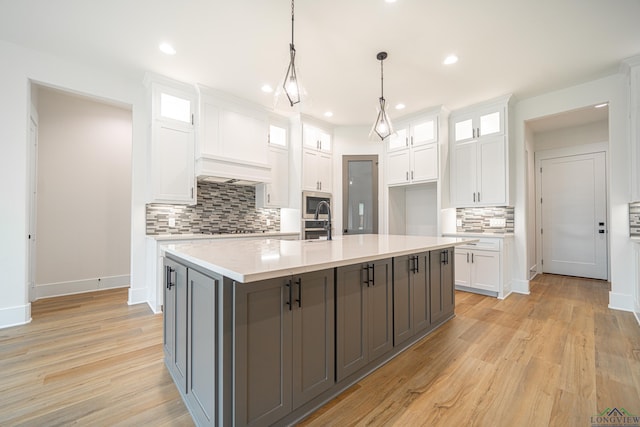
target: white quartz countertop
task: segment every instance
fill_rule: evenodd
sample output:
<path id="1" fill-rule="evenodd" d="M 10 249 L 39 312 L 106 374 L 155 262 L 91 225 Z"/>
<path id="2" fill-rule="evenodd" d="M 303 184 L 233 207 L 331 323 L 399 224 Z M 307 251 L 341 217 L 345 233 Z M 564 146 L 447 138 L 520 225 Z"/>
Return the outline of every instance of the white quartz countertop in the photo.
<path id="1" fill-rule="evenodd" d="M 439 249 L 479 241 L 471 238 L 436 237 L 393 235 L 368 235 L 337 236 L 332 240 L 292 240 L 260 239 L 208 240 L 199 242 L 164 245 L 165 252 L 207 270 L 218 273 L 237 281 L 245 283 L 348 265 Z"/>
<path id="2" fill-rule="evenodd" d="M 201 233 L 187 234 L 171 234 L 149 235 L 146 236 L 159 242 L 167 242 L 179 240 L 205 240 L 209 239 L 252 238 L 260 237 L 267 238 L 290 236 L 299 236 L 300 233 L 296 232 L 265 232 L 261 233 L 244 233 L 222 234 L 205 234 Z"/>

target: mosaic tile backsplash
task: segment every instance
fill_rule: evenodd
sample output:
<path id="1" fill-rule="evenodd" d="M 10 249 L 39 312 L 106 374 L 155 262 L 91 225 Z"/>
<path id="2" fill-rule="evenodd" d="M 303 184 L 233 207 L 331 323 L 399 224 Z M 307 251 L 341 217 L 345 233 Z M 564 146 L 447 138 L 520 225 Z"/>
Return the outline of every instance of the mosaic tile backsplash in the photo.
<path id="1" fill-rule="evenodd" d="M 146 234 L 150 235 L 165 234 L 205 234 L 232 233 L 238 231 L 248 232 L 280 231 L 280 209 L 259 209 L 255 207 L 255 187 L 249 186 L 220 183 L 198 182 L 197 197 L 197 202 L 196 206 L 153 204 L 146 205 Z M 175 218 L 175 227 L 169 227 L 169 218 Z M 271 225 L 266 225 L 268 219 Z"/>
<path id="2" fill-rule="evenodd" d="M 484 207 L 482 208 L 456 208 L 456 216 L 457 224 L 461 222 L 461 226 L 456 227 L 456 232 L 471 232 L 502 233 L 514 233 L 514 207 Z M 492 224 L 492 219 L 504 219 L 505 226 L 497 226 Z"/>
<path id="3" fill-rule="evenodd" d="M 630 235 L 634 237 L 640 237 L 640 202 L 634 202 L 629 204 L 629 217 Z"/>

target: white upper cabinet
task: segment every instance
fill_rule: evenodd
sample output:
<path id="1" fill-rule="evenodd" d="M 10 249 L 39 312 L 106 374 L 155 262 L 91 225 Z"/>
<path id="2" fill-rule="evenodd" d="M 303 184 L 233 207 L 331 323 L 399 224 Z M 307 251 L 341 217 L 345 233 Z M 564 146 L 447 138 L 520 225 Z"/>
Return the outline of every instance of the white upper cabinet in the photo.
<path id="1" fill-rule="evenodd" d="M 462 142 L 487 136 L 503 134 L 505 130 L 505 120 L 506 112 L 504 103 L 499 103 L 481 109 L 452 117 L 452 128 L 453 140 L 456 142 Z"/>
<path id="2" fill-rule="evenodd" d="M 332 154 L 305 148 L 303 149 L 302 166 L 302 190 L 307 191 L 317 191 L 330 193 L 333 191 L 332 182 Z"/>
<path id="3" fill-rule="evenodd" d="M 509 97 L 505 98 L 475 107 L 470 107 L 458 112 L 452 112 L 450 119 L 451 132 L 450 151 L 450 197 L 453 207 L 492 206 L 509 204 L 509 170 L 507 117 Z"/>
<path id="4" fill-rule="evenodd" d="M 269 148 L 268 152 L 269 162 L 271 169 L 271 182 L 256 185 L 256 206 L 259 208 L 285 208 L 289 206 L 289 169 L 288 130 L 285 122 L 283 123 L 270 123 L 269 128 Z"/>
<path id="5" fill-rule="evenodd" d="M 305 123 L 303 126 L 303 144 L 305 148 L 312 149 L 316 150 L 330 153 L 332 150 L 332 146 L 331 135 L 327 132 L 321 129 Z"/>
<path id="6" fill-rule="evenodd" d="M 302 165 L 301 188 L 304 191 L 318 191 L 331 193 L 333 190 L 332 163 L 333 165 L 332 150 L 332 136 L 330 131 L 321 127 L 319 123 L 305 118 L 301 121 L 302 135 Z"/>
<path id="7" fill-rule="evenodd" d="M 199 127 L 196 155 L 196 175 L 262 182 L 270 182 L 270 167 L 268 161 L 268 134 L 269 130 L 267 114 L 262 108 L 241 100 L 200 86 L 200 112 L 201 120 Z"/>
<path id="8" fill-rule="evenodd" d="M 393 185 L 417 183 L 437 180 L 439 176 L 438 131 L 438 115 L 421 115 L 411 120 L 397 122 L 395 133 L 390 136 L 387 145 L 386 163 L 387 167 L 387 185 Z"/>
<path id="9" fill-rule="evenodd" d="M 196 204 L 194 164 L 195 136 L 194 126 L 196 98 L 195 89 L 187 85 L 157 76 L 155 77 L 148 75 L 145 82 L 150 89 L 150 95 L 152 99 L 151 124 L 151 137 L 149 155 L 149 174 L 150 182 L 148 199 L 150 203 Z"/>

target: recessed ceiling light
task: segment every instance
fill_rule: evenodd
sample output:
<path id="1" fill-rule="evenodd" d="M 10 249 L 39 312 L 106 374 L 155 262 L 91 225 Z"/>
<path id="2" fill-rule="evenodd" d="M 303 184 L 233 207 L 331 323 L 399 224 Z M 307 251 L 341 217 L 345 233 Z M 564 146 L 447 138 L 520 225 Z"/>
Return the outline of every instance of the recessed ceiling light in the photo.
<path id="1" fill-rule="evenodd" d="M 176 50 L 173 47 L 173 46 L 168 43 L 161 43 L 159 46 L 160 51 L 168 55 L 174 55 L 176 54 Z"/>
<path id="2" fill-rule="evenodd" d="M 452 54 L 446 57 L 443 62 L 444 65 L 451 65 L 456 63 L 457 61 L 458 63 L 458 58 L 456 55 Z"/>
<path id="3" fill-rule="evenodd" d="M 398 0 L 385 0 L 386 3 L 394 3 Z"/>
<path id="4" fill-rule="evenodd" d="M 395 109 L 400 110 L 404 109 L 405 108 L 405 104 L 400 103 L 395 106 Z"/>
<path id="5" fill-rule="evenodd" d="M 333 116 L 333 112 L 329 111 L 326 111 L 324 114 L 325 117 L 331 117 Z"/>
<path id="6" fill-rule="evenodd" d="M 270 93 L 273 92 L 273 88 L 268 84 L 264 84 L 261 89 L 262 91 L 266 93 Z"/>
<path id="7" fill-rule="evenodd" d="M 594 108 L 602 108 L 608 106 L 608 103 L 604 103 L 596 105 L 595 104 Z"/>

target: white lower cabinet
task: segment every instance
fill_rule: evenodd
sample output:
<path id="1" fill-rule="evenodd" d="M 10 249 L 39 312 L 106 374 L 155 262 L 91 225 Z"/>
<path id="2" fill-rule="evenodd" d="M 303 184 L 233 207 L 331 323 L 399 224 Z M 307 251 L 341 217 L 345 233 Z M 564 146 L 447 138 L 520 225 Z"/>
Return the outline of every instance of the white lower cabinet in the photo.
<path id="1" fill-rule="evenodd" d="M 456 289 L 504 298 L 510 294 L 512 286 L 510 258 L 510 252 L 512 236 L 504 236 L 488 238 L 484 237 L 479 238 L 479 242 L 455 247 L 455 281 Z"/>

